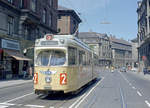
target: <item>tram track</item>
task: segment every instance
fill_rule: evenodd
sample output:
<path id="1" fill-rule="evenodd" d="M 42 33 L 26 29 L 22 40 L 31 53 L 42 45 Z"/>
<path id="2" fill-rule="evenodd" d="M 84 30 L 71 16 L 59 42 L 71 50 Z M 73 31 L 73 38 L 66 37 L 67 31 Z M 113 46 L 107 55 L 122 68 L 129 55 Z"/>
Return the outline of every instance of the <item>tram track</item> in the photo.
<path id="1" fill-rule="evenodd" d="M 44 95 L 39 96 L 40 99 L 49 101 L 53 102 L 49 105 L 50 107 L 51 108 L 71 108 L 72 104 L 73 106 L 79 103 L 77 102 L 76 104 L 77 99 L 79 102 L 83 100 L 81 99 L 84 99 L 86 95 L 89 95 L 89 90 L 90 92 L 92 88 L 95 87 L 95 86 L 100 80 L 101 79 L 94 81 L 88 84 L 82 88 L 79 92 L 80 93 L 74 94 L 70 93 L 64 94 L 62 93 L 50 94 L 44 97 L 43 97 Z M 56 103 L 55 101 L 56 99 Z"/>

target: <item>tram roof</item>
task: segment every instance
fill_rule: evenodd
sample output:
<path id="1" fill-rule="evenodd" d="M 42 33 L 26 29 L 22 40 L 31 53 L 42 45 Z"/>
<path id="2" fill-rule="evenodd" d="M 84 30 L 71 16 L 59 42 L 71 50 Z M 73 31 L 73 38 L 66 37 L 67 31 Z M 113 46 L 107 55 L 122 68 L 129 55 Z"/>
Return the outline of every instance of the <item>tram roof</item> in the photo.
<path id="1" fill-rule="evenodd" d="M 61 47 L 66 46 L 73 45 L 84 48 L 87 50 L 92 52 L 92 51 L 87 44 L 86 44 L 79 39 L 73 35 L 57 35 L 47 34 L 43 37 L 45 38 L 36 39 L 35 44 L 35 46 L 41 46 L 42 48 L 42 45 L 38 45 L 40 44 L 36 45 L 36 42 L 49 41 L 57 41 L 64 40 L 65 41 L 64 44 L 59 44 L 54 46 L 56 47 L 59 46 L 63 46 Z M 52 39 L 50 40 L 48 40 L 46 39 L 47 37 L 48 36 L 51 35 L 52 37 Z M 55 45 L 46 45 L 47 48 L 49 46 L 52 47 Z"/>

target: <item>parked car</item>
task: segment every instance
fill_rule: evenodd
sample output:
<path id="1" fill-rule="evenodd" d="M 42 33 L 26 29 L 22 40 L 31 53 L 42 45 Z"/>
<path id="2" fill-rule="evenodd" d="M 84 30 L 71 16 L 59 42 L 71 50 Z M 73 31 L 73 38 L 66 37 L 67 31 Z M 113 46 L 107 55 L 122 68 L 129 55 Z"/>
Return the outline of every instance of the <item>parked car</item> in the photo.
<path id="1" fill-rule="evenodd" d="M 150 74 L 150 67 L 146 68 L 144 68 L 143 70 L 144 76 L 146 74 Z"/>
<path id="2" fill-rule="evenodd" d="M 131 71 L 133 72 L 137 72 L 137 68 L 132 68 Z"/>
<path id="3" fill-rule="evenodd" d="M 147 74 L 147 68 L 144 68 L 143 71 L 144 75 Z"/>
<path id="4" fill-rule="evenodd" d="M 120 72 L 126 72 L 126 67 L 122 67 L 120 70 Z"/>

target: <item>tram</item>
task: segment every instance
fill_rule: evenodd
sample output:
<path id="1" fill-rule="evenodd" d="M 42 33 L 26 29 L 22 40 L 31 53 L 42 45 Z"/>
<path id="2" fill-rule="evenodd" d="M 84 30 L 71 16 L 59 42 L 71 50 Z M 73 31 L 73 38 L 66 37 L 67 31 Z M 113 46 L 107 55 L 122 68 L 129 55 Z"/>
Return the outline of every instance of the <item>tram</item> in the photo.
<path id="1" fill-rule="evenodd" d="M 84 43 L 72 35 L 57 35 L 47 34 L 43 37 L 45 38 L 38 39 L 35 41 L 34 56 L 34 90 L 35 94 L 47 94 L 55 92 L 64 92 L 62 93 L 74 92 L 78 90 L 85 85 L 91 81 L 97 78 L 98 74 L 95 69 L 95 65 L 96 67 L 98 63 L 98 59 L 97 57 L 89 47 Z"/>

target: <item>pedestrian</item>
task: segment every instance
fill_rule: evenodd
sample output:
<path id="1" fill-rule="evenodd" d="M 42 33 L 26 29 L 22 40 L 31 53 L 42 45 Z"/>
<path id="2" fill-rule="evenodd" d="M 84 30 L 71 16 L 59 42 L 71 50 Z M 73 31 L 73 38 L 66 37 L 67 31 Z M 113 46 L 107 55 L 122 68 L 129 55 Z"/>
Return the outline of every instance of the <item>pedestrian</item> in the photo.
<path id="1" fill-rule="evenodd" d="M 25 78 L 27 73 L 27 68 L 26 64 L 24 64 L 22 69 L 23 71 L 23 78 Z"/>
<path id="2" fill-rule="evenodd" d="M 28 69 L 30 79 L 31 77 L 32 79 L 32 72 L 33 74 L 32 69 L 32 65 L 30 65 Z"/>

